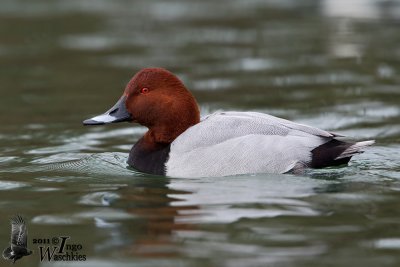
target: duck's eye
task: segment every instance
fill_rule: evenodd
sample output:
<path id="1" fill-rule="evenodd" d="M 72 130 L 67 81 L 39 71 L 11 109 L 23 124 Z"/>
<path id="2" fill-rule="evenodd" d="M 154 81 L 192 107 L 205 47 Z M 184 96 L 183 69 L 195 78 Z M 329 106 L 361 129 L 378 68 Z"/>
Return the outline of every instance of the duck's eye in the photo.
<path id="1" fill-rule="evenodd" d="M 141 88 L 140 91 L 141 94 L 147 94 L 149 91 L 149 89 L 145 87 L 143 88 Z"/>
<path id="2" fill-rule="evenodd" d="M 149 92 L 149 89 L 146 87 L 144 87 L 140 89 L 140 93 L 143 94 L 145 94 Z"/>

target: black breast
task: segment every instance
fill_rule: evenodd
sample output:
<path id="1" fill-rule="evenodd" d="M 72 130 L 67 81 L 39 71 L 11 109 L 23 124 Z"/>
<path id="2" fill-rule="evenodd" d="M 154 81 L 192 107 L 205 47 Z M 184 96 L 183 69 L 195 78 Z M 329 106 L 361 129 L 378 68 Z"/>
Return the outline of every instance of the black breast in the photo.
<path id="1" fill-rule="evenodd" d="M 170 144 L 157 144 L 153 147 L 149 148 L 143 145 L 144 141 L 142 137 L 133 147 L 130 152 L 128 160 L 128 164 L 132 167 L 142 172 L 159 175 L 165 175 L 166 173 L 165 164 L 168 159 L 170 150 Z"/>

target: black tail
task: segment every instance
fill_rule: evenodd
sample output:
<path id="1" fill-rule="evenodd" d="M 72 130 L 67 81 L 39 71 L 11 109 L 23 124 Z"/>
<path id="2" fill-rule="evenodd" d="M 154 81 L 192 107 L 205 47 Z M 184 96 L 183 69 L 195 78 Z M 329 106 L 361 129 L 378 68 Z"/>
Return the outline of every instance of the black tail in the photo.
<path id="1" fill-rule="evenodd" d="M 351 158 L 354 154 L 362 153 L 364 148 L 373 144 L 374 142 L 373 140 L 354 143 L 343 142 L 336 139 L 333 139 L 319 146 L 312 150 L 312 159 L 310 165 L 313 168 L 322 168 L 330 166 L 337 166 L 347 164 Z"/>

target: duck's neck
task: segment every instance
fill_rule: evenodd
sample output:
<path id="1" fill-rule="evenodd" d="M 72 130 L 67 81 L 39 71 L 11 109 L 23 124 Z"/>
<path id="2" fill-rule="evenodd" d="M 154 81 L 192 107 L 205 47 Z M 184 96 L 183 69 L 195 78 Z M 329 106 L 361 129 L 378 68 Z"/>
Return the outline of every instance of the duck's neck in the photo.
<path id="1" fill-rule="evenodd" d="M 182 109 L 172 107 L 166 114 L 162 114 L 156 123 L 143 124 L 149 128 L 148 132 L 144 135 L 144 139 L 145 139 L 147 143 L 160 143 L 164 144 L 171 143 L 180 135 L 192 126 L 200 122 L 200 113 L 197 104 L 193 98 L 187 98 L 191 101 L 186 100 L 185 105 Z"/>
<path id="2" fill-rule="evenodd" d="M 170 148 L 170 143 L 156 143 L 152 141 L 147 140 L 147 132 L 131 149 L 127 163 L 132 167 L 142 172 L 153 174 L 162 175 L 166 175 L 165 164 L 168 159 Z"/>
<path id="3" fill-rule="evenodd" d="M 185 131 L 192 126 L 198 122 L 187 124 L 181 124 L 173 126 L 168 125 L 151 127 L 146 133 L 143 138 L 145 139 L 147 143 L 152 143 L 167 144 L 171 143 L 180 135 Z"/>
<path id="4" fill-rule="evenodd" d="M 132 167 L 142 172 L 160 175 L 165 175 L 166 173 L 165 164 L 169 157 L 170 147 L 171 143 L 181 134 L 190 127 L 199 122 L 195 120 L 191 123 L 186 125 L 182 124 L 174 127 L 170 127 L 166 126 L 162 127 L 151 127 L 146 133 L 131 149 L 128 160 L 128 164 Z"/>

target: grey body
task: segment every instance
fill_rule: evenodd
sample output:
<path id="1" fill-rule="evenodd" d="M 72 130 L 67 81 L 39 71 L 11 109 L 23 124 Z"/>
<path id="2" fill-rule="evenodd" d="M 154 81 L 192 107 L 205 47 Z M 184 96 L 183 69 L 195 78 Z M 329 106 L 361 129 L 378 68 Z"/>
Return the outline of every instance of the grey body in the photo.
<path id="1" fill-rule="evenodd" d="M 339 135 L 306 125 L 296 123 L 269 115 L 255 112 L 217 112 L 206 117 L 199 123 L 189 128 L 171 143 L 169 158 L 166 164 L 166 175 L 177 177 L 201 177 L 233 175 L 251 173 L 283 173 L 304 168 L 310 166 L 312 158 L 312 150 L 330 141 Z M 360 152 L 366 146 L 371 145 L 373 141 L 355 143 L 343 152 L 348 157 Z"/>

